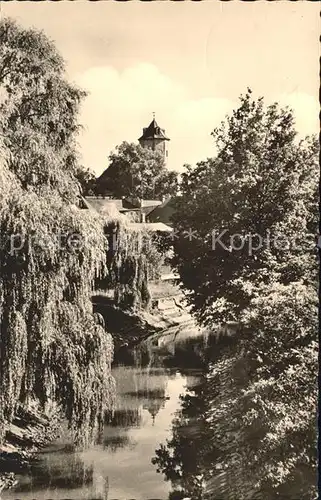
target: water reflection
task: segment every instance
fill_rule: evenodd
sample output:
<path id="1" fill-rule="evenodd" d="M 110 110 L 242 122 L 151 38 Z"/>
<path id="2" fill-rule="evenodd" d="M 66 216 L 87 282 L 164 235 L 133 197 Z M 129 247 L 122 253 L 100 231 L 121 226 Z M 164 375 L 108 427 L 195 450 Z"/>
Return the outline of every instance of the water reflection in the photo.
<path id="1" fill-rule="evenodd" d="M 94 471 L 94 466 L 85 464 L 80 455 L 65 448 L 59 449 L 41 453 L 31 466 L 29 475 L 21 476 L 18 484 L 12 492 L 5 494 L 3 498 L 13 498 L 17 500 L 20 498 L 24 500 L 53 498 L 52 499 L 74 498 L 81 499 L 97 498 L 97 500 L 108 500 L 108 477 L 102 477 Z"/>
<path id="2" fill-rule="evenodd" d="M 41 454 L 39 458 L 32 465 L 32 480 L 21 484 L 18 490 L 20 492 L 32 489 L 40 490 L 44 488 L 47 489 L 48 485 L 53 488 L 68 489 L 72 489 L 92 484 L 93 482 L 93 466 L 86 467 L 76 454 L 65 450 L 61 450 L 64 456 L 64 464 L 62 464 L 60 459 L 61 453 L 49 453 Z"/>
<path id="3" fill-rule="evenodd" d="M 195 385 L 195 377 L 187 381 L 186 393 L 180 397 L 181 406 L 176 414 L 172 424 L 172 438 L 158 448 L 152 461 L 157 467 L 158 472 L 164 474 L 166 480 L 171 482 L 173 489 L 169 496 L 169 500 L 180 500 L 187 497 L 197 500 L 203 500 L 203 463 L 206 439 L 206 426 L 203 418 L 205 409 L 204 395 L 203 393 L 205 381 L 201 376 Z"/>
<path id="4" fill-rule="evenodd" d="M 115 415 L 118 415 L 118 422 L 120 418 L 119 412 L 124 413 L 125 421 L 121 421 L 118 425 L 126 426 L 126 419 L 128 418 L 126 412 L 135 411 L 137 415 L 137 419 L 141 425 L 142 410 L 147 410 L 152 418 L 153 425 L 159 412 L 163 408 L 168 397 L 166 393 L 169 375 L 163 368 L 139 367 L 134 368 L 126 366 L 119 366 L 114 369 L 113 373 L 116 381 L 116 385 L 122 396 L 117 403 L 121 405 L 121 409 L 117 408 L 113 417 L 111 418 L 111 422 L 115 421 Z"/>
<path id="5" fill-rule="evenodd" d="M 126 435 L 124 434 L 120 434 L 117 429 L 117 433 L 115 435 L 111 435 L 110 432 L 106 437 L 105 435 L 101 441 L 101 442 L 104 448 L 109 450 L 113 453 L 114 453 L 119 449 L 124 448 L 128 448 L 135 445 L 135 443 L 131 442 L 130 438 Z"/>
<path id="6" fill-rule="evenodd" d="M 115 412 L 106 418 L 106 425 L 105 430 L 111 427 L 117 427 L 126 429 L 132 427 L 139 427 L 141 423 L 142 417 L 140 408 L 124 408 L 122 409 L 118 409 L 114 411 Z"/>
<path id="7" fill-rule="evenodd" d="M 199 374 L 189 367 L 195 355 L 194 348 L 186 351 L 179 349 L 172 355 L 161 355 L 149 345 L 145 345 L 132 351 L 121 351 L 113 367 L 113 375 L 116 381 L 118 398 L 114 411 L 106 416 L 105 425 L 95 445 L 79 453 L 65 447 L 66 441 L 59 442 L 56 446 L 38 455 L 38 459 L 31 467 L 30 473 L 20 477 L 20 481 L 15 490 L 7 493 L 3 498 L 9 500 L 16 500 L 19 496 L 26 500 L 49 498 L 53 500 L 62 500 L 68 498 L 90 500 L 126 499 L 146 500 L 150 499 L 171 500 L 180 500 L 184 491 L 193 493 L 192 500 L 198 500 L 199 463 L 198 440 L 201 439 L 202 430 L 199 425 L 199 416 L 202 411 L 202 398 L 200 390 Z M 160 444 L 169 441 L 167 447 Z M 157 473 L 158 468 L 164 474 Z"/>

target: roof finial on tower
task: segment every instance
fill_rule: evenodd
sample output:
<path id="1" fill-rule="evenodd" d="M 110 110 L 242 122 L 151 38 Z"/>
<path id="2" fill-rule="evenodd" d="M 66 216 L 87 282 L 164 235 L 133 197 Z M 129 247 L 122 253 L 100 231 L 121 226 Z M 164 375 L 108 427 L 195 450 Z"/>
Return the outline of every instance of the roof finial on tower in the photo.
<path id="1" fill-rule="evenodd" d="M 153 120 L 155 120 L 155 112 L 153 112 Z"/>

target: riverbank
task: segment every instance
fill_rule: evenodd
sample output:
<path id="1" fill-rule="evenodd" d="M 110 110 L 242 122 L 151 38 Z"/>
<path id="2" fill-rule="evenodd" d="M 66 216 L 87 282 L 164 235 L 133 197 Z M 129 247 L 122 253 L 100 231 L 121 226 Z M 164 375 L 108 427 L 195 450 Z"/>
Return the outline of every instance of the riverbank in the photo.
<path id="1" fill-rule="evenodd" d="M 115 352 L 124 347 L 133 347 L 138 344 L 147 339 L 152 339 L 155 341 L 159 338 L 163 337 L 165 332 L 168 339 L 180 335 L 181 337 L 201 334 L 201 330 L 190 313 L 182 295 L 177 287 L 173 287 L 164 295 L 158 293 L 153 296 L 151 307 L 149 310 L 127 311 L 117 307 L 111 298 L 101 294 L 96 294 L 93 298 L 93 302 L 94 312 L 102 317 L 107 331 L 113 335 Z"/>
<path id="2" fill-rule="evenodd" d="M 59 430 L 59 415 L 55 407 L 48 408 L 46 414 L 42 413 L 34 404 L 27 407 L 20 407 L 15 418 L 6 430 L 6 438 L 4 443 L 0 448 L 0 495 L 3 490 L 11 488 L 16 484 L 16 475 L 27 470 L 31 460 L 36 453 L 47 444 L 57 437 Z"/>
<path id="3" fill-rule="evenodd" d="M 107 331 L 113 335 L 115 353 L 123 348 L 133 347 L 145 341 L 164 346 L 173 343 L 178 337 L 182 339 L 201 334 L 200 330 L 190 313 L 182 295 L 177 287 L 168 285 L 160 287 L 154 287 L 151 307 L 149 311 L 140 310 L 135 312 L 118 309 L 111 298 L 102 294 L 96 294 L 93 298 L 93 308 L 95 313 L 102 316 Z M 0 491 L 13 487 L 16 482 L 15 475 L 28 469 L 32 457 L 47 444 L 57 437 L 59 428 L 59 418 L 52 409 L 47 415 L 43 415 L 40 410 L 35 407 L 21 408 L 18 414 L 6 432 L 6 441 L 0 449 Z"/>

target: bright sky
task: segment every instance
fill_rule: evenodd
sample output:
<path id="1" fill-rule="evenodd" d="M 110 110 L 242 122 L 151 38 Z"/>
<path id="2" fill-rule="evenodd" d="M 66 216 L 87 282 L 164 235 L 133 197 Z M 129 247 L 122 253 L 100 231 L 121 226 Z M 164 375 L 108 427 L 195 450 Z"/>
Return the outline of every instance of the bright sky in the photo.
<path id="1" fill-rule="evenodd" d="M 84 165 L 99 174 L 108 166 L 107 158 L 111 150 L 124 140 L 136 141 L 155 113 L 159 124 L 170 138 L 169 149 L 169 168 L 180 170 L 184 163 L 194 164 L 214 154 L 210 133 L 234 106 L 238 96 L 250 86 L 257 97 L 263 95 L 268 103 L 277 100 L 294 108 L 299 134 L 318 133 L 319 11 L 318 2 L 265 1 L 246 3 L 238 1 L 165 2 L 91 2 L 78 0 L 73 2 L 2 2 L 2 16 L 15 17 L 22 25 L 40 27 L 56 44 L 66 61 L 69 78 L 88 90 L 89 94 L 82 107 L 80 119 L 85 128 L 79 140 Z"/>

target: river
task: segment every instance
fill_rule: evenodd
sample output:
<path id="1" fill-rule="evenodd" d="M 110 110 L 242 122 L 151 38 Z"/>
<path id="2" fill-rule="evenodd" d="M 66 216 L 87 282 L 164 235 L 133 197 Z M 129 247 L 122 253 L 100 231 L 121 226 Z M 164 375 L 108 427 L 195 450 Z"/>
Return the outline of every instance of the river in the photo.
<path id="1" fill-rule="evenodd" d="M 116 381 L 117 391 L 117 400 L 114 412 L 106 420 L 103 431 L 96 443 L 84 451 L 76 451 L 67 433 L 63 433 L 61 438 L 40 452 L 27 473 L 18 477 L 18 483 L 14 489 L 2 495 L 4 500 L 81 500 L 165 500 L 184 497 L 176 494 L 173 480 L 165 480 L 175 478 L 175 465 L 169 461 L 169 472 L 157 471 L 157 462 L 163 458 L 154 459 L 163 444 L 172 441 L 182 412 L 182 405 L 188 395 L 199 382 L 201 373 L 188 357 L 179 359 L 173 355 L 173 351 L 160 354 L 157 349 L 152 353 L 145 345 L 132 350 L 126 349 L 119 353 L 113 365 L 113 375 Z M 180 427 L 190 444 L 191 427 L 197 427 L 197 413 Z"/>

